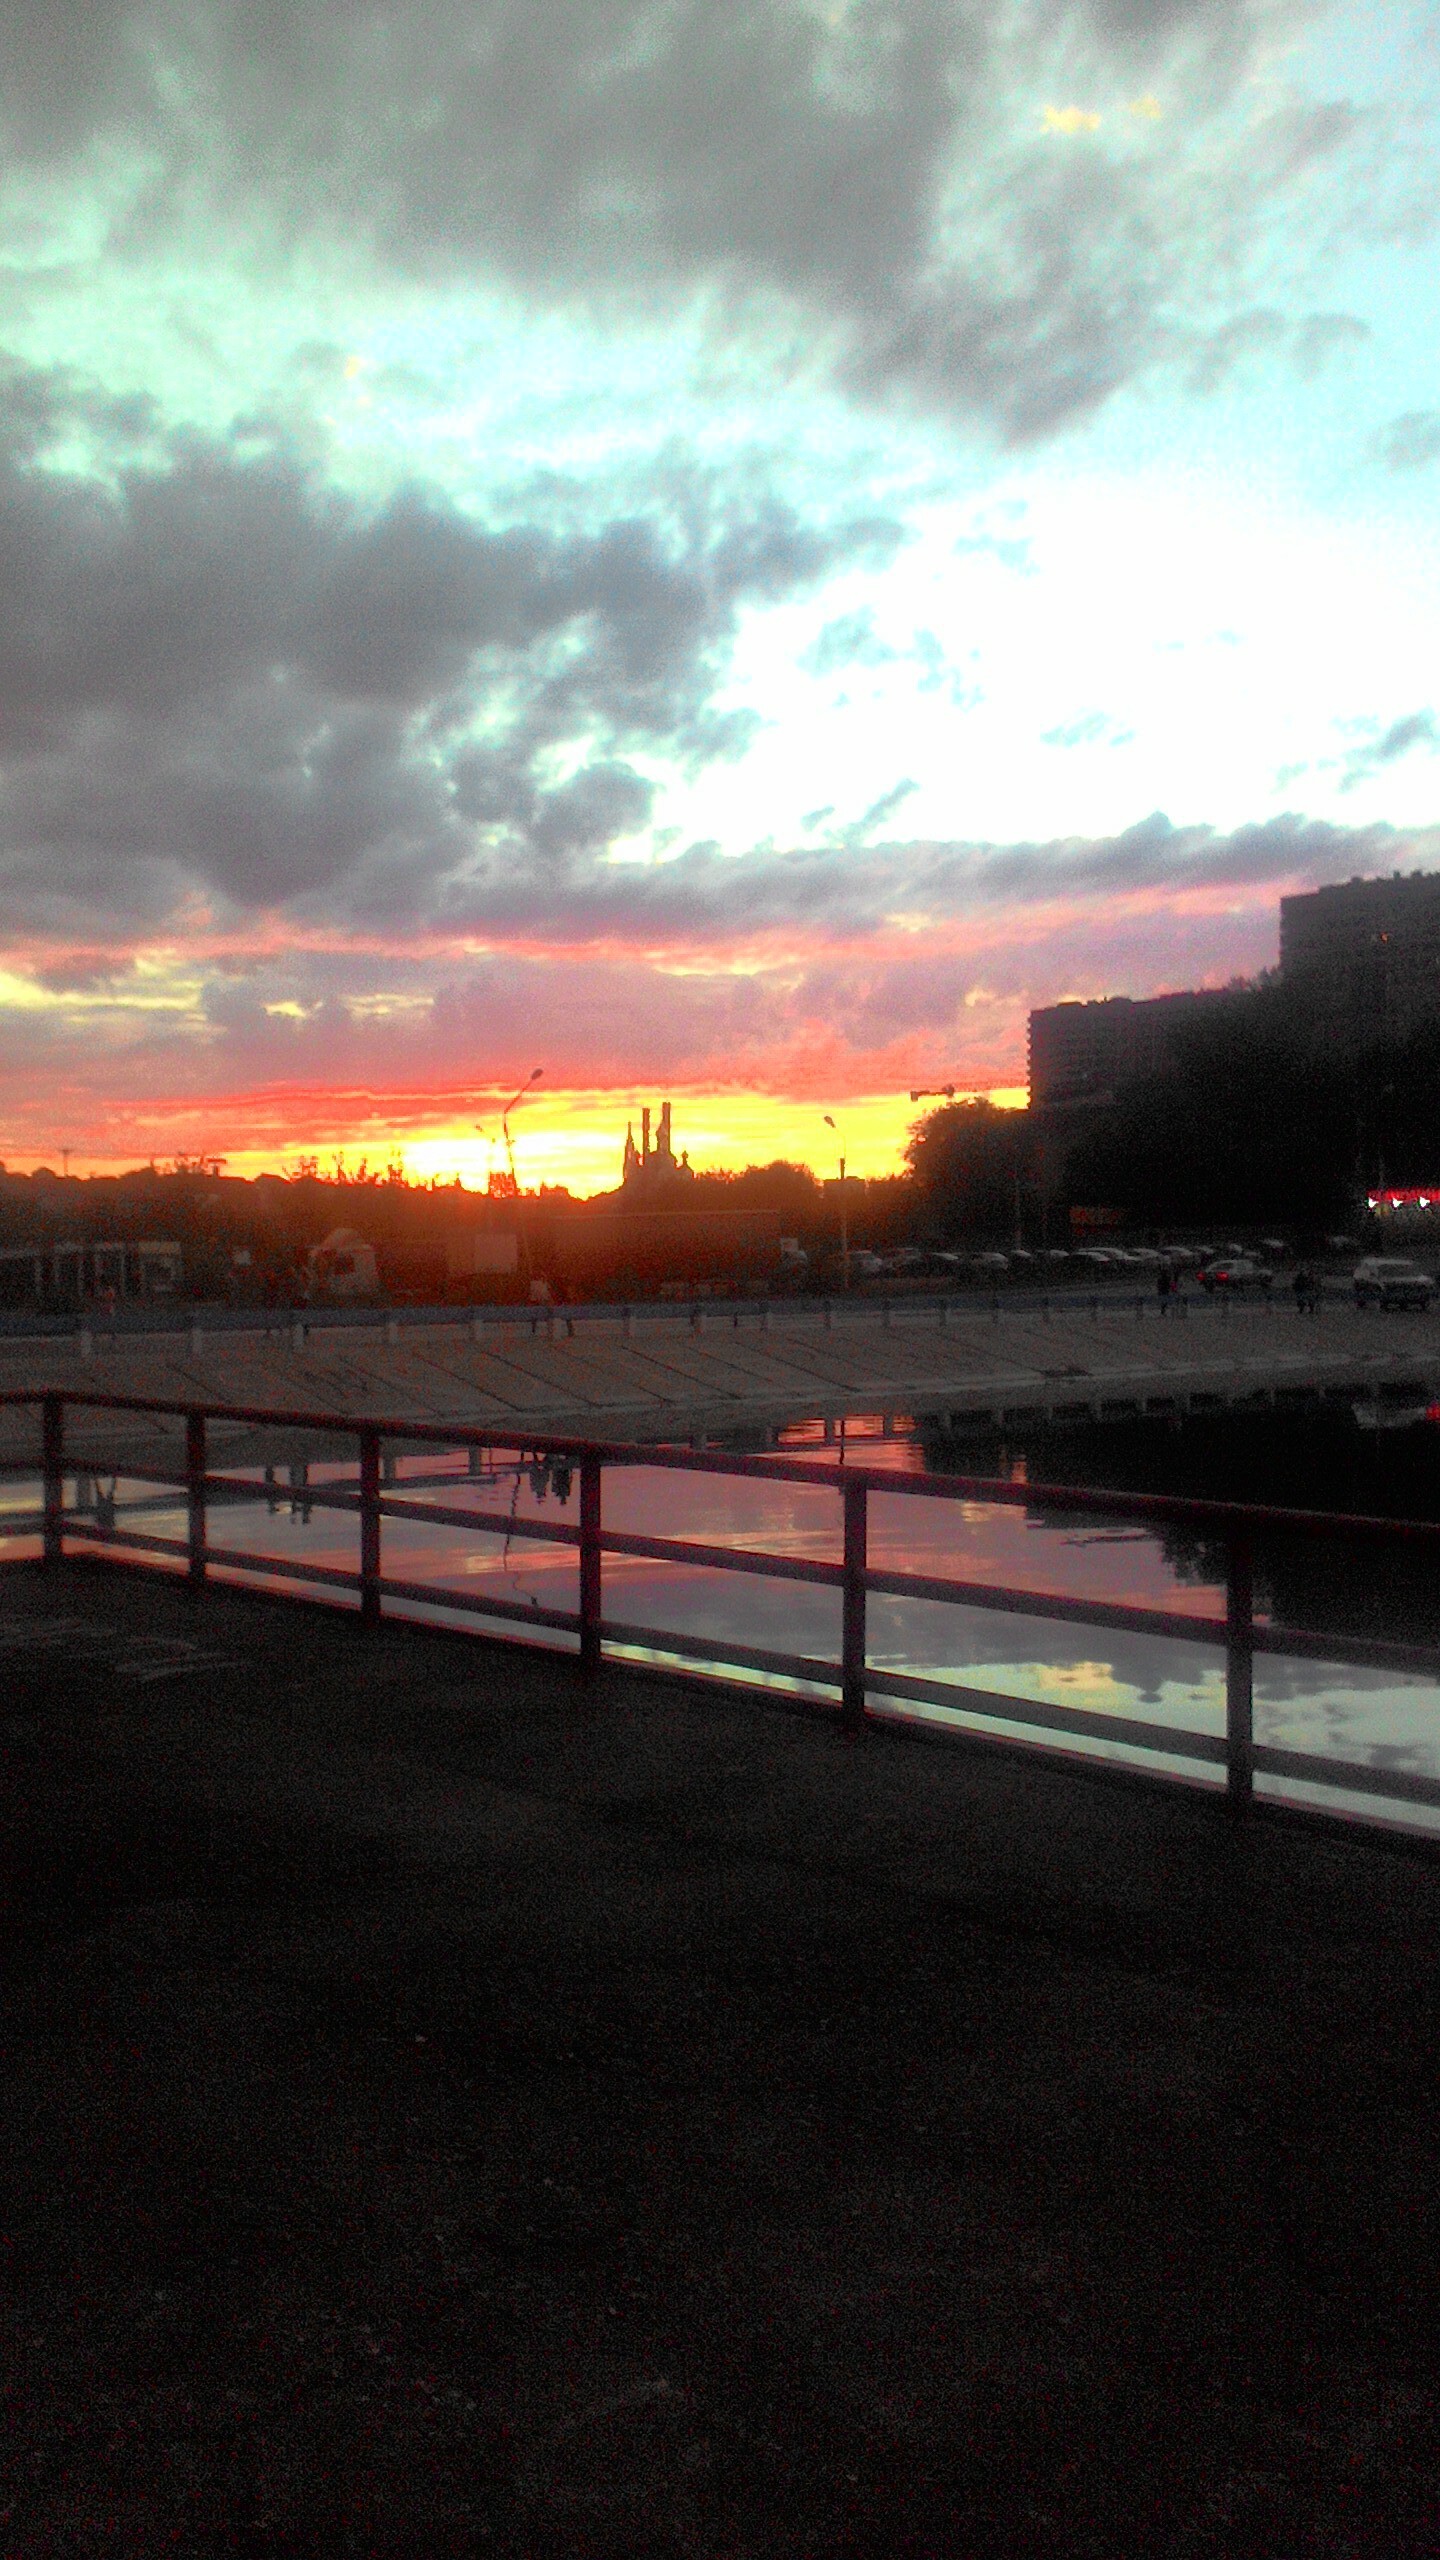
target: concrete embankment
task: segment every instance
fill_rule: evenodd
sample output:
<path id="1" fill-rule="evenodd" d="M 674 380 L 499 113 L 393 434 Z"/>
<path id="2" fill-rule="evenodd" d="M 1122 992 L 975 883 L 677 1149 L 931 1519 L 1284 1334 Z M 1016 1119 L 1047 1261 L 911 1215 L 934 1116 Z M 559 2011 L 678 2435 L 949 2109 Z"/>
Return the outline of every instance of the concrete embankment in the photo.
<path id="1" fill-rule="evenodd" d="M 6 1344 L 0 1352 L 0 1385 L 30 1389 L 49 1387 L 436 1422 L 449 1420 L 536 1436 L 546 1431 L 643 1440 L 744 1425 L 773 1427 L 807 1414 L 942 1413 L 1013 1422 L 1174 1412 L 1405 1392 L 1426 1399 L 1440 1383 L 1440 1319 L 1331 1307 L 1310 1319 L 1285 1306 L 1170 1308 L 1102 1300 L 1063 1308 L 896 1308 L 749 1308 L 708 1313 L 700 1323 L 657 1311 L 604 1319 L 487 1320 L 480 1328 L 411 1322 L 391 1331 L 312 1327 L 302 1342 L 289 1324 L 271 1333 L 207 1332 Z M 84 1445 L 99 1458 L 144 1444 L 133 1420 L 96 1413 L 83 1422 Z M 34 1438 L 34 1421 L 8 1416 L 0 1434 L 0 1454 L 14 1455 Z"/>

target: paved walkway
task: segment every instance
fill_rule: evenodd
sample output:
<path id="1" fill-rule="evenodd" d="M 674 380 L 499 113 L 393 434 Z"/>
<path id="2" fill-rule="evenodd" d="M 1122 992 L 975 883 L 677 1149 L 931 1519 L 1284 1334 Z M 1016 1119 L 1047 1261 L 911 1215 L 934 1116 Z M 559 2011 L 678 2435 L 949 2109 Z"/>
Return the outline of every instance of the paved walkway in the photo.
<path id="1" fill-rule="evenodd" d="M 0 1384 L 90 1386 L 179 1398 L 480 1424 L 537 1434 L 545 1429 L 634 1438 L 862 1411 L 953 1412 L 1007 1418 L 1155 1410 L 1327 1392 L 1353 1394 L 1405 1380 L 1426 1394 L 1440 1387 L 1440 1320 L 1327 1307 L 1318 1319 L 1302 1319 L 1291 1309 L 1198 1307 L 1161 1318 L 1153 1301 L 1121 1306 L 1101 1300 L 1098 1313 L 961 1309 L 942 1323 L 936 1306 L 899 1309 L 888 1326 L 877 1308 L 837 1310 L 828 1326 L 821 1310 L 751 1309 L 697 1329 L 671 1315 L 638 1316 L 632 1332 L 615 1322 L 577 1322 L 573 1338 L 559 1325 L 488 1322 L 477 1340 L 455 1326 L 406 1326 L 393 1344 L 380 1333 L 316 1327 L 301 1350 L 280 1327 L 273 1337 L 215 1332 L 194 1352 L 186 1336 L 97 1338 L 87 1361 L 74 1343 L 7 1343 L 0 1350 Z M 133 1423 L 88 1421 L 85 1443 L 97 1453 L 135 1444 Z M 0 1456 L 20 1446 L 34 1426 L 17 1418 L 0 1426 Z"/>
<path id="2" fill-rule="evenodd" d="M 838 1731 L 757 1701 L 609 1669 L 593 1694 L 553 1658 L 287 1603 L 80 1566 L 0 1575 L 4 2076 L 0 2076 L 6 2389 L 0 2544 L 20 2560 L 266 2553 L 310 2560 L 1033 2560 L 1418 2560 L 1440 2546 L 1440 2196 L 1433 2170 L 1440 2077 L 1440 1866 L 1416 1851 L 1263 1823 L 1236 1832 L 1214 1805 L 961 1748 Z"/>

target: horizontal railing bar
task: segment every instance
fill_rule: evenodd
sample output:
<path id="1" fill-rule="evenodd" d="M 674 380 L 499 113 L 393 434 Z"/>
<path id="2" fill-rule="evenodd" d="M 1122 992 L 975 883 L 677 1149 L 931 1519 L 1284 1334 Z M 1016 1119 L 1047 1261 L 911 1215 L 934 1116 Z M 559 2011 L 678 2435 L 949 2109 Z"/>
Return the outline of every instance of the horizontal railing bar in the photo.
<path id="1" fill-rule="evenodd" d="M 1416 1773 L 1380 1769 L 1368 1764 L 1352 1764 L 1288 1748 L 1256 1744 L 1252 1755 L 1256 1773 L 1293 1778 L 1346 1791 L 1440 1808 L 1440 1780 Z"/>
<path id="2" fill-rule="evenodd" d="M 382 1493 L 379 1506 L 382 1516 L 464 1528 L 513 1539 L 578 1545 L 580 1533 L 575 1524 L 536 1521 L 528 1515 L 513 1519 L 508 1514 L 476 1511 L 462 1506 L 434 1504 Z M 331 1485 L 294 1487 L 278 1483 L 274 1485 L 221 1473 L 208 1473 L 202 1481 L 207 1501 L 217 1494 L 230 1500 L 272 1504 L 279 1508 L 296 1505 L 354 1515 L 362 1509 L 362 1498 L 357 1489 Z M 175 1491 L 177 1502 L 184 1502 L 187 1488 L 183 1474 L 151 1469 L 146 1471 L 121 1469 L 124 1476 Z M 67 1513 L 67 1522 L 86 1515 Z"/>
<path id="3" fill-rule="evenodd" d="M 456 1505 L 433 1504 L 382 1492 L 377 1503 L 382 1518 L 406 1519 L 428 1524 L 454 1526 L 504 1538 L 578 1545 L 580 1532 L 575 1524 L 534 1520 L 529 1514 L 513 1518 L 507 1513 L 483 1512 Z M 251 1485 L 248 1490 L 254 1499 L 335 1511 L 353 1515 L 362 1510 L 362 1497 L 357 1489 L 327 1486 L 323 1488 Z M 233 1485 L 236 1480 L 207 1478 L 207 1486 L 218 1482 Z"/>
<path id="4" fill-rule="evenodd" d="M 473 1511 L 457 1505 L 431 1504 L 382 1493 L 379 1506 L 382 1517 L 456 1526 L 515 1540 L 538 1540 L 577 1546 L 581 1535 L 577 1524 L 557 1521 L 540 1521 L 527 1514 L 513 1518 L 503 1513 Z"/>
<path id="5" fill-rule="evenodd" d="M 1151 1608 L 1142 1605 L 1078 1599 L 1020 1588 L 931 1576 L 872 1570 L 867 1576 L 867 1590 L 882 1595 L 993 1609 L 1004 1612 L 1213 1645 L 1226 1643 L 1226 1621 Z"/>
<path id="6" fill-rule="evenodd" d="M 1142 1604 L 1111 1603 L 937 1576 L 918 1576 L 872 1570 L 866 1582 L 870 1593 L 963 1606 L 991 1607 L 1005 1612 L 1184 1641 L 1224 1644 L 1227 1632 L 1223 1620 L 1152 1609 Z M 1257 1621 L 1251 1638 L 1254 1652 L 1440 1677 L 1440 1649 L 1398 1644 L 1386 1640 L 1279 1627 Z M 699 1566 L 744 1571 L 832 1587 L 841 1569 L 819 1562 L 768 1557 L 761 1551 L 707 1547 L 687 1541 L 644 1540 L 636 1533 L 603 1533 L 603 1549 Z M 461 1528 L 510 1539 L 578 1546 L 579 1526 L 430 1503 L 384 1493 L 381 1498 L 381 1515 Z M 359 1493 L 339 1486 L 298 1490 L 213 1473 L 205 1478 L 206 1493 L 285 1503 L 294 1497 L 309 1507 L 356 1515 L 361 1507 Z M 184 1482 L 157 1470 L 133 1471 L 134 1478 L 175 1489 L 177 1502 L 184 1499 Z M 0 1531 L 2 1535 L 31 1534 L 43 1516 L 37 1511 L 23 1528 Z M 67 1527 L 81 1525 L 87 1515 L 66 1513 Z"/>
<path id="7" fill-rule="evenodd" d="M 873 1667 L 866 1672 L 866 1691 L 1021 1725 L 1217 1765 L 1226 1761 L 1225 1737 L 1152 1724 Z M 1440 1809 L 1440 1779 L 1260 1743 L 1253 1747 L 1256 1773 L 1286 1777 L 1341 1791 Z M 607 1618 L 601 1627 L 605 1640 L 673 1656 L 766 1671 L 838 1689 L 840 1666 L 824 1660 L 722 1643 Z M 379 1585 L 383 1597 L 574 1633 L 579 1631 L 579 1613 L 529 1605 L 386 1576 Z M 358 1590 L 359 1575 L 346 1569 L 214 1546 L 207 1548 L 206 1562 L 216 1569 Z M 186 1541 L 115 1529 L 67 1516 L 67 1530 L 94 1544 L 178 1556 L 187 1555 Z"/>
<path id="8" fill-rule="evenodd" d="M 443 1609 L 451 1609 L 577 1633 L 581 1625 L 578 1612 L 531 1605 L 425 1583 L 382 1576 L 378 1586 L 382 1598 L 403 1599 Z"/>
<path id="9" fill-rule="evenodd" d="M 313 1564 L 301 1559 L 279 1558 L 256 1555 L 250 1551 L 208 1546 L 205 1552 L 207 1565 L 230 1571 L 239 1571 L 261 1575 L 277 1574 L 285 1577 L 359 1591 L 360 1575 L 353 1569 Z"/>
<path id="10" fill-rule="evenodd" d="M 1227 1755 L 1225 1737 L 1168 1727 L 924 1677 L 891 1671 L 880 1672 L 871 1667 L 866 1671 L 866 1691 L 955 1709 L 960 1712 L 1112 1742 L 1223 1766 Z"/>
<path id="11" fill-rule="evenodd" d="M 1372 1541 L 1440 1546 L 1440 1522 L 1400 1520 L 1071 1486 L 1019 1485 L 1010 1480 L 895 1471 L 737 1453 L 685 1450 L 508 1427 L 429 1423 L 403 1416 L 341 1415 L 321 1411 L 156 1398 L 105 1390 L 0 1389 L 0 1405 L 40 1405 L 52 1394 L 66 1407 L 181 1416 L 197 1411 L 209 1419 L 273 1428 L 312 1430 L 356 1437 L 367 1430 L 414 1445 L 493 1448 L 599 1459 L 602 1463 L 834 1487 L 860 1478 L 874 1494 L 979 1502 L 1013 1508 L 1106 1515 L 1234 1533 L 1263 1530 L 1309 1537 L 1344 1536 Z"/>
<path id="12" fill-rule="evenodd" d="M 1289 1629 L 1271 1622 L 1255 1624 L 1251 1641 L 1253 1652 L 1333 1663 L 1339 1669 L 1352 1666 L 1407 1671 L 1440 1679 L 1440 1650 L 1367 1637 Z"/>
<path id="13" fill-rule="evenodd" d="M 155 1534 L 104 1526 L 84 1516 L 66 1512 L 64 1516 L 64 1534 L 68 1538 L 77 1536 L 92 1543 L 135 1549 L 141 1551 L 189 1557 L 189 1544 L 186 1538 L 169 1538 Z"/>
<path id="14" fill-rule="evenodd" d="M 830 1587 L 841 1587 L 844 1569 L 838 1564 L 780 1556 L 752 1549 L 653 1537 L 639 1533 L 604 1531 L 601 1541 L 603 1551 Z"/>
<path id="15" fill-rule="evenodd" d="M 601 1633 L 605 1641 L 704 1661 L 775 1673 L 839 1690 L 842 1670 L 836 1662 L 734 1643 L 719 1642 L 607 1618 L 602 1620 Z"/>
<path id="16" fill-rule="evenodd" d="M 359 1573 L 343 1567 L 330 1567 L 300 1559 L 260 1555 L 247 1551 L 207 1545 L 204 1555 L 207 1566 L 359 1590 Z M 76 1535 L 95 1545 L 189 1558 L 189 1541 L 109 1527 L 66 1514 L 66 1536 Z"/>

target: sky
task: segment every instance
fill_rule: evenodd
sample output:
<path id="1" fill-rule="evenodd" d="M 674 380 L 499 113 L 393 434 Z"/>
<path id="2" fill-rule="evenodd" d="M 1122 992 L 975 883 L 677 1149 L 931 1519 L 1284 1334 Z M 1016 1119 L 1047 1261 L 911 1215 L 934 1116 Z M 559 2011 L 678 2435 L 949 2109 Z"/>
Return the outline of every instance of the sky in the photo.
<path id="1" fill-rule="evenodd" d="M 0 0 L 0 1157 L 100 1169 L 206 1151 L 240 1172 L 338 1151 L 483 1183 L 509 1094 L 544 1069 L 511 1126 L 522 1181 L 611 1187 L 627 1119 L 666 1096 L 696 1164 L 800 1159 L 893 1170 L 924 1087 L 1021 1094 L 1031 1006 L 1225 981 L 1275 964 L 1279 896 L 1338 877 L 1440 866 L 1440 56 L 1435 7 L 1270 0 L 417 0 Z"/>

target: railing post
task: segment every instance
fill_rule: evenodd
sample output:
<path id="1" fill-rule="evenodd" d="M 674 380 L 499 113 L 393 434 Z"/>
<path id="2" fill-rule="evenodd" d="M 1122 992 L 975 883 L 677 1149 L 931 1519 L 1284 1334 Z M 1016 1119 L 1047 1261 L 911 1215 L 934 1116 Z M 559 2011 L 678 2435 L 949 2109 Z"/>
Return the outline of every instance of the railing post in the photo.
<path id="1" fill-rule="evenodd" d="M 63 1516 L 64 1399 L 58 1394 L 47 1394 L 42 1400 L 43 1553 L 46 1566 L 63 1561 Z"/>
<path id="2" fill-rule="evenodd" d="M 844 1523 L 842 1615 L 842 1715 L 846 1726 L 857 1730 L 865 1722 L 867 1567 L 867 1487 L 863 1479 L 847 1479 L 843 1489 Z"/>
<path id="3" fill-rule="evenodd" d="M 601 1541 L 602 1463 L 598 1457 L 583 1457 L 580 1465 L 579 1566 L 580 1663 L 583 1678 L 593 1679 L 600 1671 L 602 1654 L 602 1552 Z"/>
<path id="4" fill-rule="evenodd" d="M 368 1426 L 359 1433 L 360 1612 L 363 1625 L 377 1624 L 381 1614 L 380 1576 L 381 1568 L 381 1514 L 380 1510 L 381 1454 L 379 1430 Z"/>
<path id="5" fill-rule="evenodd" d="M 206 1576 L 206 1419 L 204 1413 L 192 1410 L 186 1414 L 186 1477 L 188 1544 L 188 1580 L 193 1587 L 203 1583 Z"/>
<path id="6" fill-rule="evenodd" d="M 1227 1798 L 1232 1813 L 1243 1814 L 1253 1801 L 1253 1552 L 1249 1533 L 1239 1532 L 1230 1541 L 1227 1586 L 1226 1695 Z"/>

